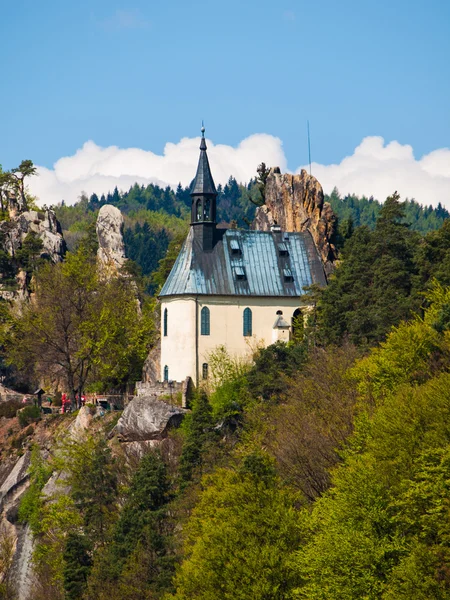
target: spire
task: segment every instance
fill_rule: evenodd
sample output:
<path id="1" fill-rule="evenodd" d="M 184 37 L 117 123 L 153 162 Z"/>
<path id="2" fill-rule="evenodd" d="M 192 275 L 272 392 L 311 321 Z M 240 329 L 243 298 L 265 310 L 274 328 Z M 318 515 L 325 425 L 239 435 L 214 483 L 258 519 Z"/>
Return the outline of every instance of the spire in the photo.
<path id="1" fill-rule="evenodd" d="M 191 188 L 191 196 L 196 195 L 203 195 L 208 194 L 213 195 L 217 195 L 215 186 L 210 169 L 208 158 L 206 151 L 207 149 L 205 135 L 205 128 L 202 121 L 202 126 L 201 131 L 202 135 L 200 147 L 200 156 L 196 175 Z"/>

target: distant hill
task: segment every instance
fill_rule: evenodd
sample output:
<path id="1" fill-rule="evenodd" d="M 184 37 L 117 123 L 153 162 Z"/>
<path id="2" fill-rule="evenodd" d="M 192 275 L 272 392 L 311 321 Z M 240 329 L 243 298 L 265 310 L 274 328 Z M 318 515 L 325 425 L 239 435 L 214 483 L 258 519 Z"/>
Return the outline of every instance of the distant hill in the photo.
<path id="1" fill-rule="evenodd" d="M 325 200 L 329 201 L 340 223 L 351 219 L 354 227 L 365 225 L 373 229 L 380 211 L 382 203 L 372 197 L 368 198 L 364 196 L 360 197 L 352 194 L 341 197 L 337 188 L 334 188 L 330 195 L 325 195 Z M 450 212 L 443 207 L 440 202 L 436 208 L 423 206 L 414 200 L 405 200 L 405 221 L 410 225 L 411 229 L 425 234 L 426 233 L 440 228 L 445 220 L 450 218 Z"/>

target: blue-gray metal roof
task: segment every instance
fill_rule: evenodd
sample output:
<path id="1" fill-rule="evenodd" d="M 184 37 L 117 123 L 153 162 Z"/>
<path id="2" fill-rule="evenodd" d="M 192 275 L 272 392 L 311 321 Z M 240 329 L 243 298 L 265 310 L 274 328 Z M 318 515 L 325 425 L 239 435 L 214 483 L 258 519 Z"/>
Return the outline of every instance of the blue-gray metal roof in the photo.
<path id="1" fill-rule="evenodd" d="M 212 252 L 204 252 L 192 226 L 187 238 L 160 294 L 161 297 L 185 295 L 230 295 L 282 297 L 300 296 L 305 293 L 303 288 L 314 283 L 326 285 L 326 279 L 319 255 L 309 232 L 284 233 L 229 229 L 230 230 L 216 230 L 217 240 Z M 287 253 L 279 251 L 279 243 L 286 245 Z M 239 276 L 240 268 L 244 270 L 245 276 Z M 286 276 L 284 272 L 291 273 L 292 277 Z M 236 242 L 240 251 L 236 252 Z"/>

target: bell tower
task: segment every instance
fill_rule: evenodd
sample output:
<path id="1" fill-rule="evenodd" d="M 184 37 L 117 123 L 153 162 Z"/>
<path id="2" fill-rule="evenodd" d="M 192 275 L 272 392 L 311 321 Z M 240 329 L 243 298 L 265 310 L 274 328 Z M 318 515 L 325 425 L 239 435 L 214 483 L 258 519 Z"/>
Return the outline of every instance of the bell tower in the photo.
<path id="1" fill-rule="evenodd" d="M 200 240 L 202 247 L 205 252 L 212 251 L 215 242 L 216 220 L 216 203 L 217 193 L 210 169 L 207 153 L 207 149 L 205 137 L 205 129 L 203 124 L 201 130 L 202 135 L 200 147 L 200 155 L 196 175 L 192 185 L 190 194 L 192 199 L 191 212 L 191 225 L 194 229 L 194 236 Z"/>

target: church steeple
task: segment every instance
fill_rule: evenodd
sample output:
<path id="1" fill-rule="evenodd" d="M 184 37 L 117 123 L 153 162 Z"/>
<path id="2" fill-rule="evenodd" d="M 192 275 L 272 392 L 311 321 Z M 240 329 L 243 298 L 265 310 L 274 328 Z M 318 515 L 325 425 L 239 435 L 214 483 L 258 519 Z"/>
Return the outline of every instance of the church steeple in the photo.
<path id="1" fill-rule="evenodd" d="M 207 148 L 205 136 L 205 129 L 203 124 L 201 130 L 202 135 L 200 147 L 200 155 L 196 175 L 191 187 L 190 195 L 192 199 L 191 214 L 191 226 L 195 226 L 194 232 L 196 236 L 201 237 L 203 248 L 206 252 L 212 250 L 214 243 L 214 234 L 216 226 L 216 203 L 217 193 L 210 169 L 207 153 Z"/>

